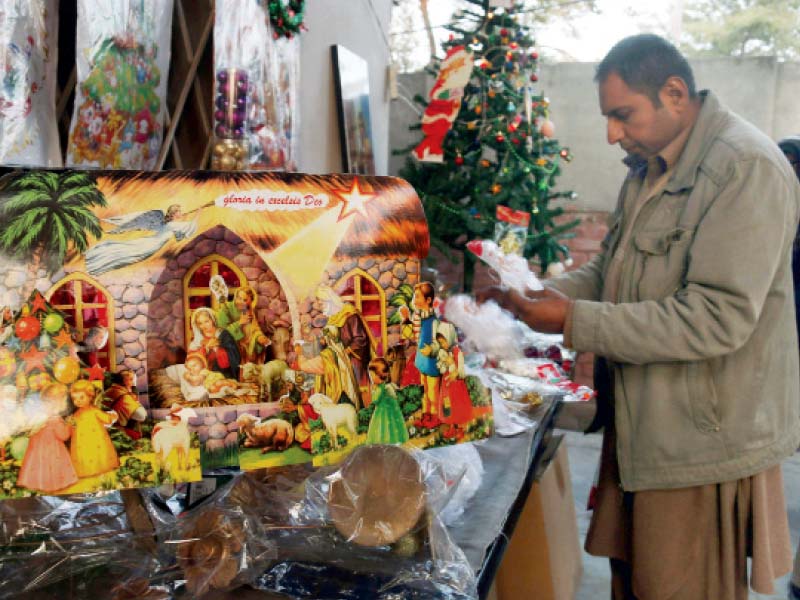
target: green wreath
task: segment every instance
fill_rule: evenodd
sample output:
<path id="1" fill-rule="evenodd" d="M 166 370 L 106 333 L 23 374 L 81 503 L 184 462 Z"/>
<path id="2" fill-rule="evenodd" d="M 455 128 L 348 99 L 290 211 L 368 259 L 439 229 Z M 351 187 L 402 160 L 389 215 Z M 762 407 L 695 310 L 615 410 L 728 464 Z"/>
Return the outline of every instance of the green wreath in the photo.
<path id="1" fill-rule="evenodd" d="M 271 23 L 274 29 L 274 34 L 275 39 L 284 36 L 290 39 L 296 34 L 298 34 L 305 28 L 303 24 L 305 4 L 305 0 L 269 0 L 268 5 L 268 9 Z"/>

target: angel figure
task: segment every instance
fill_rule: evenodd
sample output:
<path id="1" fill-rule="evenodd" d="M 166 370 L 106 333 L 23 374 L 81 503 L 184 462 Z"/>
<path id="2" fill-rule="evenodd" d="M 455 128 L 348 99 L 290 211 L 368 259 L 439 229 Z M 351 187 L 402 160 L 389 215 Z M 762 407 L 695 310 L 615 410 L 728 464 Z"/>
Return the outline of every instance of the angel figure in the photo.
<path id="1" fill-rule="evenodd" d="M 185 214 L 179 204 L 170 205 L 166 213 L 158 209 L 140 212 L 104 219 L 116 227 L 107 234 L 119 234 L 136 231 L 146 232 L 150 234 L 131 239 L 102 241 L 91 248 L 85 253 L 86 271 L 94 276 L 146 260 L 155 254 L 165 245 L 173 239 L 177 241 L 192 237 L 196 233 L 198 214 L 191 221 L 185 219 L 191 215 L 215 203 L 211 202 Z"/>

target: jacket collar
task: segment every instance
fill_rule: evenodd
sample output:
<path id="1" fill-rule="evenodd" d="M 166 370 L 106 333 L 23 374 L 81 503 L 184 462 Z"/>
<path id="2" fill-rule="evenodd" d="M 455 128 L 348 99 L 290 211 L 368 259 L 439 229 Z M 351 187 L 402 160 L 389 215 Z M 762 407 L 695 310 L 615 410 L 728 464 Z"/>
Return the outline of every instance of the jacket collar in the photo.
<path id="1" fill-rule="evenodd" d="M 702 102 L 702 106 L 685 147 L 665 188 L 667 192 L 674 193 L 693 187 L 696 180 L 699 167 L 723 126 L 727 118 L 728 112 L 720 103 L 714 94 L 708 90 L 704 90 L 699 93 Z"/>

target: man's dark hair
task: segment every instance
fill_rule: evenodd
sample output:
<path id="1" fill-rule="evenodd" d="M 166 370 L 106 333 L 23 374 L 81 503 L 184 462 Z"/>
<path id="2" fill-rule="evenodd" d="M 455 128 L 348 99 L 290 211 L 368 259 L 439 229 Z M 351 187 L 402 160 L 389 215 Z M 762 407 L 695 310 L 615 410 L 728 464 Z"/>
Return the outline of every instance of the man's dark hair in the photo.
<path id="1" fill-rule="evenodd" d="M 648 96 L 657 108 L 661 105 L 658 94 L 669 77 L 676 76 L 684 80 L 687 86 L 690 98 L 694 98 L 697 94 L 692 70 L 685 57 L 668 40 L 653 34 L 640 34 L 625 38 L 613 46 L 597 67 L 594 79 L 596 83 L 603 83 L 611 73 L 616 73 L 629 88 Z"/>

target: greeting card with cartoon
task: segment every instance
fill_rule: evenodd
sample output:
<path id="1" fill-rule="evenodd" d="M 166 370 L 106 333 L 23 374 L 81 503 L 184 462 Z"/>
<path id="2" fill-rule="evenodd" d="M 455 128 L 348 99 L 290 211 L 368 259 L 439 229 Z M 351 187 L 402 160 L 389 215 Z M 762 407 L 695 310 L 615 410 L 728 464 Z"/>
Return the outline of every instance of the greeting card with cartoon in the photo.
<path id="1" fill-rule="evenodd" d="M 455 329 L 438 316 L 432 285 L 420 280 L 420 261 L 428 251 L 429 237 L 422 207 L 412 187 L 395 178 L 287 174 L 51 172 L 16 173 L 0 180 L 0 303 L 8 307 L 0 360 L 0 389 L 14 394 L 5 417 L 32 405 L 31 387 L 38 386 L 35 402 L 42 402 L 44 386 L 55 380 L 71 402 L 65 410 L 50 410 L 72 429 L 53 423 L 47 445 L 61 444 L 69 456 L 80 486 L 89 477 L 99 477 L 98 486 L 123 486 L 199 477 L 198 459 L 204 469 L 232 466 L 251 469 L 311 461 L 317 464 L 333 463 L 363 443 L 401 443 L 420 448 L 481 438 L 492 433 L 491 397 L 477 380 L 466 375 Z M 21 447 L 34 438 L 31 426 L 1 439 L 0 471 L 13 473 L 24 459 Z M 80 449 L 86 436 L 101 450 L 89 459 Z M 70 377 L 59 379 L 54 370 L 66 357 Z M 81 475 L 99 468 L 112 475 Z M 36 374 L 49 380 L 33 383 Z"/>

